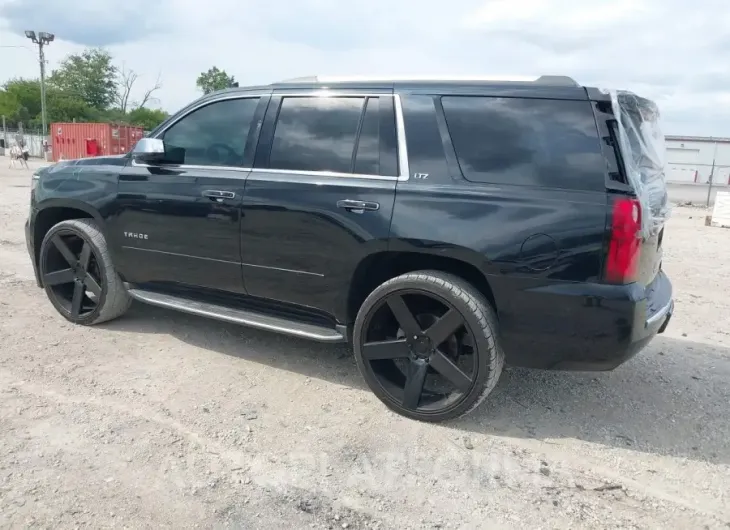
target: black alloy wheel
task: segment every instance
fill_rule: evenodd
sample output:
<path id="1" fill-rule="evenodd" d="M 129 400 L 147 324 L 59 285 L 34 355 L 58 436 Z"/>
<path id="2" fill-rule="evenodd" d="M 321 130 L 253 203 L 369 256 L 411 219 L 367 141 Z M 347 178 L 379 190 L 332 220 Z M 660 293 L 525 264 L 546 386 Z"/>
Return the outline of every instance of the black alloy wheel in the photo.
<path id="1" fill-rule="evenodd" d="M 397 412 L 413 418 L 430 421 L 440 421 L 462 415 L 477 406 L 492 389 L 502 369 L 503 357 L 494 340 L 496 319 L 491 308 L 478 291 L 459 278 L 444 273 L 428 271 L 404 275 L 387 282 L 370 295 L 364 304 L 355 326 L 355 348 L 358 365 L 371 388 L 382 401 Z"/>
<path id="2" fill-rule="evenodd" d="M 56 306 L 62 307 L 74 321 L 86 317 L 96 310 L 101 300 L 103 289 L 103 282 L 99 262 L 99 258 L 93 251 L 91 244 L 76 233 L 69 230 L 59 230 L 50 239 L 50 247 L 46 250 L 41 268 L 43 284 L 49 288 L 50 295 L 55 298 Z"/>
<path id="3" fill-rule="evenodd" d="M 91 219 L 73 219 L 60 222 L 51 228 L 45 236 L 41 244 L 38 264 L 42 283 L 50 300 L 59 313 L 71 322 L 86 325 L 98 324 L 121 316 L 130 306 L 131 300 L 120 278 L 112 265 L 105 239 L 96 222 Z"/>

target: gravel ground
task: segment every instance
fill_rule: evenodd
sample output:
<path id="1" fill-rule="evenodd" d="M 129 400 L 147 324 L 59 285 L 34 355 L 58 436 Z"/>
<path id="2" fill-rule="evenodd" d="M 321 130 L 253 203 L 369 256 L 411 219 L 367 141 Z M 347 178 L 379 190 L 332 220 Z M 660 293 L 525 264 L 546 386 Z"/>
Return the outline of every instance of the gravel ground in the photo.
<path id="1" fill-rule="evenodd" d="M 636 358 L 610 373 L 555 373 L 508 368 L 491 398 L 466 419 L 440 425 L 421 424 L 390 413 L 365 387 L 347 348 L 325 346 L 135 304 L 125 318 L 94 328 L 73 327 L 55 313 L 43 292 L 35 287 L 21 229 L 27 213 L 30 171 L 10 169 L 0 164 L 0 528 L 145 528 L 149 527 L 192 528 L 730 528 L 730 267 L 730 231 L 704 226 L 704 209 L 677 208 L 667 227 L 665 267 L 674 282 L 678 309 L 668 330 Z"/>

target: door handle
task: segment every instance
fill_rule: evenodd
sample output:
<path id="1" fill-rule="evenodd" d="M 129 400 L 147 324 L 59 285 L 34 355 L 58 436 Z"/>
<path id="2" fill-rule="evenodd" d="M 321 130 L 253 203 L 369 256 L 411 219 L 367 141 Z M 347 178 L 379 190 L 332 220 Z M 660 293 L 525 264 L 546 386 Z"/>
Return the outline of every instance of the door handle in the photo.
<path id="1" fill-rule="evenodd" d="M 346 199 L 348 200 L 343 200 L 337 201 L 337 207 L 341 208 L 358 213 L 361 213 L 366 210 L 375 211 L 379 209 L 379 203 L 366 201 L 352 200 Z"/>
<path id="2" fill-rule="evenodd" d="M 235 198 L 235 193 L 230 191 L 214 190 L 206 190 L 202 192 L 203 196 L 219 202 L 225 199 L 231 199 Z"/>

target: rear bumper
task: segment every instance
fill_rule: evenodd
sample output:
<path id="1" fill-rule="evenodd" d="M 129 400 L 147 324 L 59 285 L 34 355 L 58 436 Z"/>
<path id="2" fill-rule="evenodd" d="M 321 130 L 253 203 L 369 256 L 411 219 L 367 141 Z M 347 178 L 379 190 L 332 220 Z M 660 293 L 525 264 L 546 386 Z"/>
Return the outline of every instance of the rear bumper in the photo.
<path id="1" fill-rule="evenodd" d="M 661 270 L 651 285 L 646 287 L 636 284 L 621 286 L 598 284 L 560 284 L 521 291 L 519 300 L 528 310 L 531 322 L 526 319 L 524 312 L 513 312 L 514 302 L 506 304 L 505 310 L 499 309 L 502 340 L 509 364 L 523 367 L 562 370 L 603 371 L 613 369 L 635 356 L 657 335 L 665 331 L 675 311 L 671 281 Z"/>

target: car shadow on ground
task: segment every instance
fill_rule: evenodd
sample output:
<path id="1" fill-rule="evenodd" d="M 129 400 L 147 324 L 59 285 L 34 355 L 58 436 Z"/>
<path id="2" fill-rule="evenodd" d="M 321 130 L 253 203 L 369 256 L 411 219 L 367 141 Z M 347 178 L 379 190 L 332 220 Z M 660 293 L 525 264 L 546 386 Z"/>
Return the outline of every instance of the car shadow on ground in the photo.
<path id="1" fill-rule="evenodd" d="M 611 447 L 662 455 L 668 455 L 713 463 L 730 464 L 730 349 L 660 336 L 635 358 L 611 372 L 555 372 L 510 368 L 505 371 L 497 388 L 482 406 L 467 416 L 443 425 L 468 432 L 558 442 L 562 439 L 570 438 Z M 360 375 L 348 346 L 321 344 L 143 305 L 135 304 L 127 316 L 98 327 L 119 331 L 166 334 L 193 346 L 342 385 L 369 391 Z"/>

